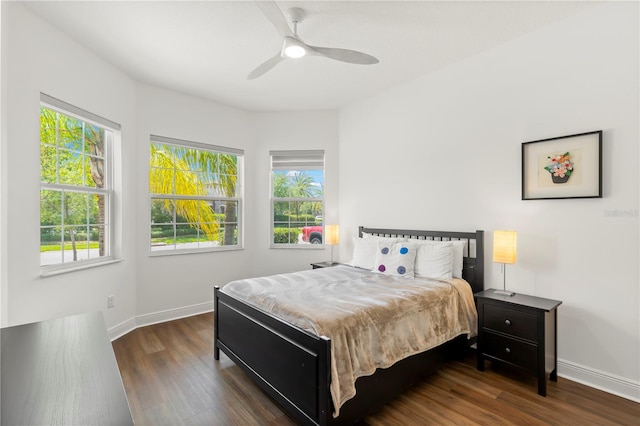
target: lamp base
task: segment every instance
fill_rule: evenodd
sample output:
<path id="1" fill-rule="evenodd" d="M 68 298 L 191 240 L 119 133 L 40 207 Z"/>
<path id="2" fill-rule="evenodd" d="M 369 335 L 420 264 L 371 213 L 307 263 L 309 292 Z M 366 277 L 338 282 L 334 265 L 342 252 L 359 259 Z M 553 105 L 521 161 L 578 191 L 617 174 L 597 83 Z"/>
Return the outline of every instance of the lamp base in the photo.
<path id="1" fill-rule="evenodd" d="M 515 292 L 510 291 L 506 290 L 497 290 L 497 288 L 494 292 L 494 294 L 506 296 L 508 296 L 510 297 L 515 295 Z"/>

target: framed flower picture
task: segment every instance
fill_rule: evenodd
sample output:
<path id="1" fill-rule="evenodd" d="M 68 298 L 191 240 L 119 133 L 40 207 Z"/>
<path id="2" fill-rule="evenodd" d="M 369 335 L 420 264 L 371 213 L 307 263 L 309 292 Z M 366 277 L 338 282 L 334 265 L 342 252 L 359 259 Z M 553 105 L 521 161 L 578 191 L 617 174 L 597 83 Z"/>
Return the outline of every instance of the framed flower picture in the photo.
<path id="1" fill-rule="evenodd" d="M 602 130 L 558 137 L 522 143 L 522 200 L 549 199 L 586 198 L 602 198 Z"/>

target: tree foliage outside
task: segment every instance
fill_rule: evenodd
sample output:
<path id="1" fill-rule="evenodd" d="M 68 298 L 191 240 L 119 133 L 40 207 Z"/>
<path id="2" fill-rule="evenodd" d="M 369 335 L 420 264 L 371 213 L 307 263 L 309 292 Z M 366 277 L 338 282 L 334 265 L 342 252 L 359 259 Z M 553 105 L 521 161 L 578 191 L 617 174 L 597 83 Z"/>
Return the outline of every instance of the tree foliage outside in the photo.
<path id="1" fill-rule="evenodd" d="M 186 248 L 203 248 L 238 244 L 238 219 L 237 215 L 239 200 L 237 192 L 238 178 L 238 156 L 234 155 L 176 145 L 155 142 L 150 144 L 150 172 L 149 179 L 151 198 L 151 250 L 170 250 Z"/>

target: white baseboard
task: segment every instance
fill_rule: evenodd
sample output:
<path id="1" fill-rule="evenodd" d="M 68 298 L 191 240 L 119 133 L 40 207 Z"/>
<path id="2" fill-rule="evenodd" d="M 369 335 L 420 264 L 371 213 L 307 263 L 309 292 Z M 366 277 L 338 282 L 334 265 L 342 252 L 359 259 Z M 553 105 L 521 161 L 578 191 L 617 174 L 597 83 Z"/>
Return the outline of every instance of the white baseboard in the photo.
<path id="1" fill-rule="evenodd" d="M 123 336 L 136 329 L 136 318 L 131 318 L 127 320 L 108 329 L 108 334 L 111 341 L 113 341 Z"/>
<path id="2" fill-rule="evenodd" d="M 137 328 L 178 319 L 205 313 L 212 312 L 214 306 L 213 301 L 193 305 L 145 314 L 129 319 L 115 326 L 108 329 L 109 336 L 112 341 L 136 329 Z"/>
<path id="3" fill-rule="evenodd" d="M 625 398 L 636 402 L 640 402 L 640 382 L 627 379 L 564 360 L 558 359 L 558 375 L 564 378 Z"/>

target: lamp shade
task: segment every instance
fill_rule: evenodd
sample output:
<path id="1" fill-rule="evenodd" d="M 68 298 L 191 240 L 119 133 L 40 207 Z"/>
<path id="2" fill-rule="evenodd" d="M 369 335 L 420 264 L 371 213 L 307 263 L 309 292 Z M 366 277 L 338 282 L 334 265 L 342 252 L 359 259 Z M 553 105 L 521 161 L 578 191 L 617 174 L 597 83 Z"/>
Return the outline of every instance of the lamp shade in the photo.
<path id="1" fill-rule="evenodd" d="M 517 231 L 497 230 L 494 231 L 493 254 L 493 261 L 498 263 L 511 264 L 516 263 L 517 253 Z"/>
<path id="2" fill-rule="evenodd" d="M 325 228 L 326 237 L 325 238 L 325 243 L 329 245 L 335 245 L 339 244 L 339 225 L 326 225 Z"/>

